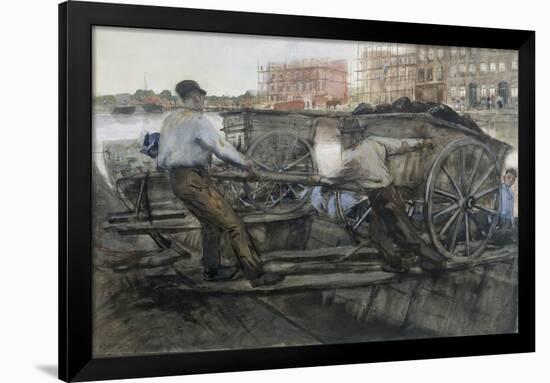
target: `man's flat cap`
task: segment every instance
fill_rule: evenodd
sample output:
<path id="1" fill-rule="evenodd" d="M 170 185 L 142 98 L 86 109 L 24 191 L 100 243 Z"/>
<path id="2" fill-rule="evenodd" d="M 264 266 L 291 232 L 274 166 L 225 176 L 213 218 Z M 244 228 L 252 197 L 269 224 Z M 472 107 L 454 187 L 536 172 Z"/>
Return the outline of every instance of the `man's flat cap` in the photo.
<path id="1" fill-rule="evenodd" d="M 207 92 L 202 89 L 196 81 L 192 80 L 183 80 L 177 84 L 175 89 L 178 94 L 181 98 L 183 98 L 191 92 L 194 91 L 198 91 L 204 95 L 206 95 Z"/>

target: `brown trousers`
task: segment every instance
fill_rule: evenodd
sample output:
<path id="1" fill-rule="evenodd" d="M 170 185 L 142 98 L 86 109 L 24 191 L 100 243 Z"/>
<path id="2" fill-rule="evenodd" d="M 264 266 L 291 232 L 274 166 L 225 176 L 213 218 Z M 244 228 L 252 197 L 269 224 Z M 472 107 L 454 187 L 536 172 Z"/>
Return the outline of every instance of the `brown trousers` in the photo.
<path id="1" fill-rule="evenodd" d="M 402 265 L 404 255 L 409 254 L 416 255 L 431 262 L 439 265 L 443 260 L 441 256 L 437 252 L 427 245 L 417 232 L 406 213 L 406 207 L 398 190 L 392 184 L 387 187 L 373 190 L 368 193 L 372 208 L 371 235 L 374 246 L 381 252 L 391 266 L 398 267 Z M 398 250 L 394 249 L 394 244 L 398 246 Z"/>
<path id="2" fill-rule="evenodd" d="M 224 251 L 220 236 L 224 236 L 224 244 L 229 244 L 240 264 L 246 277 L 250 279 L 256 278 L 263 273 L 263 264 L 246 230 L 242 220 L 223 197 L 204 168 L 174 168 L 169 171 L 171 186 L 176 196 L 181 199 L 189 210 L 201 222 L 203 241 L 203 265 L 206 271 L 213 271 L 220 266 L 220 256 Z"/>

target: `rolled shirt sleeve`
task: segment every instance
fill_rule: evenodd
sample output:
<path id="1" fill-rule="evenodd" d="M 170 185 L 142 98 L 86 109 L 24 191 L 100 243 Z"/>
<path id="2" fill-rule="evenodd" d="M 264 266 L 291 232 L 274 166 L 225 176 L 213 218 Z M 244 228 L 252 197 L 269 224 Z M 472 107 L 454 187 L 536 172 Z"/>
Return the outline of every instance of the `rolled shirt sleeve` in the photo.
<path id="1" fill-rule="evenodd" d="M 410 151 L 414 150 L 421 144 L 423 140 L 415 138 L 405 139 L 388 138 L 386 137 L 372 136 L 367 139 L 378 142 L 384 146 L 388 155 L 393 155 Z M 408 146 L 409 150 L 404 150 L 404 144 Z"/>
<path id="2" fill-rule="evenodd" d="M 242 154 L 235 149 L 235 147 L 228 142 L 219 134 L 211 121 L 207 118 L 200 118 L 200 129 L 197 130 L 197 135 L 196 139 L 198 144 L 205 149 L 213 153 L 216 157 L 225 162 L 227 162 L 241 169 L 245 169 L 249 167 L 248 161 L 246 159 Z"/>

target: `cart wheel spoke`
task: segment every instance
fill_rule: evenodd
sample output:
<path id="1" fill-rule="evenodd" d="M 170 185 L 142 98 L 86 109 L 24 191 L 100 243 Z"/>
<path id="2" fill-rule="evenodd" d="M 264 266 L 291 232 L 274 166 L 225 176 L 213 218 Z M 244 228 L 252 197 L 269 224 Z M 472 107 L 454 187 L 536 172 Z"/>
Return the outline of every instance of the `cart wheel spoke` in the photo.
<path id="1" fill-rule="evenodd" d="M 482 212 L 492 216 L 495 215 L 499 214 L 498 213 L 497 211 L 478 204 L 474 204 L 473 207 L 475 209 Z"/>
<path id="2" fill-rule="evenodd" d="M 267 171 L 273 171 L 273 169 L 259 161 L 258 159 L 252 158 L 252 162 L 259 167 Z"/>
<path id="3" fill-rule="evenodd" d="M 267 195 L 266 200 L 265 198 L 264 206 L 267 206 L 268 202 L 271 197 L 272 200 L 272 194 L 277 184 L 273 183 L 273 184 L 268 194 Z"/>
<path id="4" fill-rule="evenodd" d="M 471 173 L 470 179 L 467 186 L 468 193 L 471 193 L 473 183 L 477 174 L 479 167 L 480 164 L 483 157 L 484 152 L 481 150 L 475 150 L 476 156 L 474 160 L 474 163 L 473 170 Z"/>
<path id="5" fill-rule="evenodd" d="M 291 184 L 287 184 L 287 185 L 296 198 L 300 198 L 300 193 L 297 192 Z"/>
<path id="6" fill-rule="evenodd" d="M 461 182 L 460 187 L 461 185 L 461 190 L 467 193 L 466 182 L 467 184 L 466 177 L 467 179 L 466 170 L 466 147 L 462 147 L 460 150 L 461 166 Z"/>
<path id="7" fill-rule="evenodd" d="M 472 197 L 476 200 L 482 199 L 481 198 L 486 196 L 492 194 L 496 193 L 499 189 L 501 187 L 498 185 L 496 186 L 494 186 L 486 190 L 479 192 Z"/>
<path id="8" fill-rule="evenodd" d="M 475 185 L 471 190 L 471 194 L 475 194 L 477 191 L 485 182 L 490 176 L 496 168 L 496 167 L 493 163 L 482 176 L 481 178 Z"/>
<path id="9" fill-rule="evenodd" d="M 470 243 L 469 224 L 469 219 L 468 214 L 466 211 L 464 216 L 465 232 L 465 245 L 466 255 L 469 256 L 470 256 Z"/>
<path id="10" fill-rule="evenodd" d="M 460 211 L 456 222 L 453 229 L 451 240 L 449 248 L 449 251 L 454 254 L 454 252 L 456 248 L 456 243 L 459 230 L 462 224 L 462 221 L 464 216 L 464 212 Z"/>
<path id="11" fill-rule="evenodd" d="M 270 171 L 274 171 L 278 169 L 277 163 L 274 160 L 272 151 L 267 147 L 266 146 L 266 140 L 263 140 L 261 144 L 265 154 L 267 155 L 267 159 L 270 161 L 273 166 L 270 170 L 269 168 Z"/>
<path id="12" fill-rule="evenodd" d="M 349 206 L 342 210 L 345 212 L 346 212 L 354 208 L 364 202 L 368 200 L 368 198 L 366 197 L 362 197 L 355 203 Z M 369 209 L 370 211 L 370 206 Z"/>
<path id="13" fill-rule="evenodd" d="M 357 230 L 357 229 L 365 220 L 370 213 L 372 208 L 370 206 L 366 211 L 355 224 L 353 227 L 353 230 Z"/>
<path id="14" fill-rule="evenodd" d="M 447 231 L 451 226 L 458 216 L 460 212 L 461 211 L 457 209 L 453 214 L 447 221 L 440 230 L 438 234 L 441 236 L 445 235 Z"/>
<path id="15" fill-rule="evenodd" d="M 433 215 L 433 220 L 436 221 L 440 218 L 450 213 L 459 208 L 459 207 L 458 203 L 455 203 L 439 211 Z"/>
<path id="16" fill-rule="evenodd" d="M 454 179 L 450 174 L 447 169 L 445 165 L 444 166 L 443 164 L 442 169 L 448 179 L 455 190 L 460 199 L 461 197 L 462 199 L 462 194 L 459 187 Z"/>
<path id="17" fill-rule="evenodd" d="M 292 153 L 293 153 L 297 143 L 298 143 L 298 137 L 295 137 L 295 139 L 292 145 L 290 150 L 287 152 L 284 161 L 282 162 L 282 166 L 284 169 L 287 165 L 288 160 L 291 158 Z"/>
<path id="18" fill-rule="evenodd" d="M 273 183 L 272 181 L 268 181 L 264 183 L 263 184 L 263 185 L 258 187 L 251 195 L 252 195 L 254 199 L 258 192 L 264 189 Z"/>
<path id="19" fill-rule="evenodd" d="M 312 155 L 309 152 L 307 153 L 298 159 L 289 164 L 285 167 L 284 166 L 283 170 L 286 171 L 292 168 L 304 160 L 310 157 Z"/>
<path id="20" fill-rule="evenodd" d="M 439 188 L 435 188 L 434 191 L 435 194 L 445 197 L 452 200 L 453 201 L 458 202 L 459 198 L 459 197 L 445 190 Z"/>

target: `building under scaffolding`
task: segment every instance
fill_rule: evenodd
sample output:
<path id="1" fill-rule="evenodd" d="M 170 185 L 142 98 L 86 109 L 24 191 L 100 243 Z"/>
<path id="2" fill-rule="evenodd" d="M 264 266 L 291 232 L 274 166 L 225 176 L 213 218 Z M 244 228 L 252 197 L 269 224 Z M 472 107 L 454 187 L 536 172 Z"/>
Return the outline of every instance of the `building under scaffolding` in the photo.
<path id="1" fill-rule="evenodd" d="M 367 102 L 372 104 L 389 103 L 398 98 L 404 96 L 414 99 L 415 95 L 416 73 L 416 53 L 414 49 L 409 46 L 387 43 L 367 43 L 358 45 L 357 70 L 357 86 L 354 96 L 354 101 L 359 102 Z"/>
<path id="2" fill-rule="evenodd" d="M 383 43 L 365 43 L 358 45 L 356 79 L 356 88 L 352 99 L 356 102 L 367 102 L 372 104 L 389 103 L 400 97 L 406 96 L 413 100 L 432 102 L 444 102 L 458 109 L 469 108 L 487 109 L 509 107 L 517 107 L 518 83 L 517 67 L 518 69 L 517 51 L 476 48 L 410 45 Z"/>
<path id="3" fill-rule="evenodd" d="M 260 101 L 272 104 L 298 102 L 303 103 L 303 108 L 322 108 L 344 104 L 348 102 L 349 93 L 348 80 L 348 66 L 346 60 L 315 59 L 294 60 L 287 63 L 268 63 L 267 65 L 258 67 L 258 93 Z"/>

